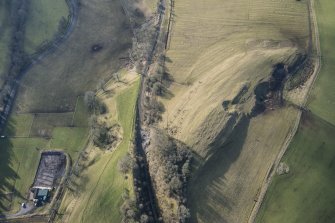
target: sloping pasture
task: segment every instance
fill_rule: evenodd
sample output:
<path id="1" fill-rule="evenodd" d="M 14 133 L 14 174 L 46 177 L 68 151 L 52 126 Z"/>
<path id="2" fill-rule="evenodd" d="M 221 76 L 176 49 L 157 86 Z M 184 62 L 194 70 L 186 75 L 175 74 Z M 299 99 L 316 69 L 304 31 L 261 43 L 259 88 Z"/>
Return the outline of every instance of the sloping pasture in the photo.
<path id="1" fill-rule="evenodd" d="M 242 113 L 249 113 L 254 104 L 252 99 L 255 86 L 270 76 L 274 65 L 278 63 L 290 64 L 297 53 L 306 52 L 308 45 L 308 14 L 306 1 L 294 1 L 286 0 L 276 1 L 220 0 L 200 1 L 182 0 L 175 2 L 174 13 L 169 44 L 166 55 L 166 70 L 174 80 L 169 89 L 174 97 L 170 99 L 162 98 L 166 111 L 160 124 L 162 128 L 167 128 L 171 135 L 187 143 L 199 156 L 200 168 L 196 171 L 189 188 L 190 192 L 189 200 L 193 222 L 246 222 L 254 204 L 262 184 L 285 140 L 292 130 L 297 113 L 294 109 L 284 108 L 244 120 Z M 222 106 L 223 101 L 233 101 L 244 86 L 248 86 L 248 97 L 225 111 Z M 238 130 L 231 132 L 235 125 Z"/>

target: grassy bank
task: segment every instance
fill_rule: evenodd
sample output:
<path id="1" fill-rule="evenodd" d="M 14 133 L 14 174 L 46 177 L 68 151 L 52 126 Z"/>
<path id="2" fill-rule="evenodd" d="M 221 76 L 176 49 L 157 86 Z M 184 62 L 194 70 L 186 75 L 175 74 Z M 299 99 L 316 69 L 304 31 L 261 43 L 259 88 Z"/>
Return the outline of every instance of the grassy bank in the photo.
<path id="1" fill-rule="evenodd" d="M 24 32 L 22 29 L 22 41 L 20 38 L 20 47 L 22 44 L 22 51 L 28 54 L 36 53 L 39 47 L 53 40 L 54 36 L 58 34 L 59 31 L 64 31 L 64 30 L 60 24 L 65 24 L 69 15 L 69 9 L 65 0 L 56 1 L 48 0 L 30 0 L 27 12 L 27 18 L 24 23 Z M 18 15 L 14 15 L 13 5 L 16 2 L 5 0 L 0 2 L 0 86 L 2 86 L 5 76 L 8 75 L 8 71 L 11 62 L 10 55 L 14 53 L 10 51 L 10 45 L 13 44 L 13 39 L 14 19 L 18 18 Z"/>
<path id="2" fill-rule="evenodd" d="M 131 33 L 127 18 L 120 9 L 120 2 L 111 0 L 105 1 L 95 0 L 81 2 L 78 18 L 77 25 L 67 40 L 52 54 L 44 58 L 42 62 L 35 64 L 24 77 L 22 81 L 22 86 L 19 90 L 16 105 L 16 110 L 23 112 L 56 112 L 73 111 L 76 103 L 77 96 L 82 95 L 89 90 L 94 90 L 99 82 L 110 78 L 112 74 L 118 70 L 122 64 L 118 58 L 127 55 L 128 50 L 131 46 Z M 95 44 L 100 46 L 98 52 L 91 49 Z"/>

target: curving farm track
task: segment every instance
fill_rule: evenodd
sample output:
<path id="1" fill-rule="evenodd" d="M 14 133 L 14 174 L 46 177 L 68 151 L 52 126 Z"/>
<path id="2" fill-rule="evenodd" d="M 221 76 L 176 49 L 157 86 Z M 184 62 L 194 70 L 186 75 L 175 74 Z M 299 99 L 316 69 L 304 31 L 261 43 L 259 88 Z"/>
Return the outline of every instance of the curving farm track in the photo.
<path id="1" fill-rule="evenodd" d="M 5 112 L 0 119 L 0 134 L 6 125 L 6 122 L 11 112 L 16 96 L 17 91 L 20 86 L 20 82 L 24 75 L 27 74 L 30 69 L 36 64 L 40 62 L 47 56 L 56 51 L 59 46 L 68 39 L 74 29 L 76 23 L 78 18 L 78 5 L 77 0 L 66 0 L 70 11 L 69 20 L 69 24 L 65 33 L 56 37 L 47 49 L 39 54 L 34 58 L 33 58 L 31 63 L 27 66 L 25 70 L 15 78 L 11 86 L 11 91 L 10 96 L 6 105 L 5 106 Z M 38 218 L 43 222 L 49 218 L 44 215 L 42 216 L 38 215 L 26 215 L 34 211 L 34 206 L 28 206 L 25 209 L 21 208 L 17 213 L 9 215 L 0 216 L 0 222 L 2 222 L 1 219 L 6 219 L 6 222 L 12 222 L 8 220 L 13 217 L 13 223 L 19 216 L 21 220 L 25 218 L 25 222 L 39 222 Z"/>
<path id="2" fill-rule="evenodd" d="M 11 112 L 13 104 L 15 100 L 18 89 L 20 86 L 20 82 L 25 74 L 27 74 L 30 69 L 36 64 L 42 61 L 42 59 L 57 50 L 60 45 L 68 39 L 74 28 L 78 18 L 78 5 L 77 0 L 67 0 L 67 2 L 70 12 L 69 20 L 69 24 L 65 33 L 56 37 L 47 49 L 34 57 L 29 65 L 25 69 L 24 71 L 17 75 L 13 81 L 9 84 L 11 88 L 9 97 L 4 109 L 4 113 L 0 117 L 0 133 L 3 131 L 7 120 Z"/>

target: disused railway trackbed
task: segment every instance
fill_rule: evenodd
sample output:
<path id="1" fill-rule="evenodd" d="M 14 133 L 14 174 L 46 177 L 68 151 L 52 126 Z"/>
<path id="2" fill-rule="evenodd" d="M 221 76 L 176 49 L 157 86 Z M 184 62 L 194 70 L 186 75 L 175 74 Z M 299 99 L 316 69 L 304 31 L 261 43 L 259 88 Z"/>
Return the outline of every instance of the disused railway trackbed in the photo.
<path id="1" fill-rule="evenodd" d="M 136 149 L 135 153 L 143 158 L 143 165 L 140 170 L 141 172 L 139 175 L 145 179 L 148 184 L 145 188 L 144 192 L 150 204 L 151 214 L 152 212 L 153 222 L 159 222 L 159 213 L 155 195 L 149 170 L 145 151 L 142 145 L 142 138 L 141 131 L 143 122 L 144 114 L 144 106 L 143 102 L 145 97 L 145 85 L 146 79 L 149 75 L 150 67 L 153 64 L 155 56 L 160 53 L 157 52 L 159 40 L 162 35 L 165 35 L 162 32 L 164 24 L 163 22 L 166 11 L 166 0 L 161 0 L 157 9 L 159 17 L 158 22 L 157 29 L 155 33 L 153 46 L 147 58 L 145 66 L 142 75 L 141 82 L 137 104 L 136 121 L 135 135 L 136 137 Z"/>

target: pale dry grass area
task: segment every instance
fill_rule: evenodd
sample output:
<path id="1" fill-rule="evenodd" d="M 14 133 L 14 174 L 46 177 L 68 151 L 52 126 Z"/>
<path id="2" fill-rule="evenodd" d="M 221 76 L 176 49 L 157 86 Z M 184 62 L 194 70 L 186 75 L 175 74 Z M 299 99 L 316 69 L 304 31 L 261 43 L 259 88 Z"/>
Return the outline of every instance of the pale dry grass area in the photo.
<path id="1" fill-rule="evenodd" d="M 168 129 L 169 134 L 189 145 L 199 157 L 200 167 L 195 173 L 190 189 L 189 197 L 192 216 L 192 222 L 247 222 L 259 190 L 294 123 L 298 112 L 291 108 L 283 108 L 245 120 L 243 113 L 250 113 L 254 103 L 254 87 L 269 78 L 275 65 L 279 63 L 292 64 L 297 54 L 306 50 L 308 41 L 308 19 L 307 2 L 286 0 L 275 1 L 253 0 L 228 0 L 224 1 L 214 0 L 205 1 L 181 0 L 175 2 L 170 43 L 167 51 L 166 70 L 174 79 L 169 89 L 174 97 L 161 99 L 166 109 L 159 127 Z M 221 104 L 225 101 L 231 101 L 237 97 L 244 87 L 248 89 L 242 98 L 225 110 Z"/>
<path id="2" fill-rule="evenodd" d="M 190 205 L 193 216 L 192 222 L 247 222 L 248 218 L 256 199 L 261 186 L 268 171 L 281 148 L 282 142 L 289 134 L 298 111 L 289 108 L 285 108 L 269 112 L 263 115 L 250 120 L 245 119 L 241 121 L 226 144 L 220 146 L 197 174 L 195 180 L 191 182 L 190 199 Z"/>
<path id="3" fill-rule="evenodd" d="M 291 57 L 286 57 L 293 54 L 298 50 L 292 47 L 284 47 L 286 48 L 272 49 L 254 50 L 250 52 L 236 54 L 220 63 L 212 64 L 201 70 L 196 82 L 189 86 L 182 87 L 182 95 L 174 97 L 171 101 L 167 101 L 168 121 L 168 125 L 174 136 L 186 142 L 190 145 L 195 146 L 199 155 L 205 156 L 208 151 L 203 151 L 203 143 L 199 142 L 202 146 L 197 146 L 198 141 L 204 141 L 204 137 L 208 137 L 213 134 L 212 138 L 217 135 L 216 131 L 221 131 L 222 127 L 214 128 L 214 125 L 218 125 L 224 120 L 232 118 L 239 114 L 242 111 L 249 113 L 254 104 L 252 94 L 255 87 L 261 79 L 265 79 L 271 74 L 273 61 L 289 61 Z M 248 97 L 244 103 L 234 105 L 227 111 L 223 111 L 222 102 L 227 100 L 231 101 L 236 97 L 243 87 L 248 85 Z M 210 131 L 206 133 L 207 136 L 202 133 L 207 131 L 203 125 L 207 125 L 211 122 Z M 202 136 L 199 140 L 194 138 L 195 135 Z M 222 117 L 218 120 L 212 121 L 210 119 L 215 119 L 219 116 Z M 171 92 L 175 93 L 174 88 Z"/>

